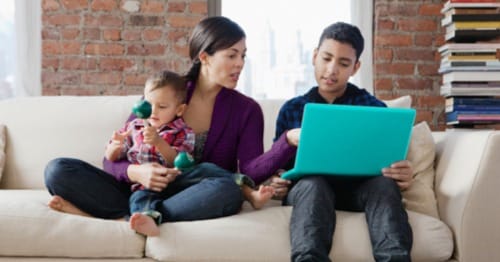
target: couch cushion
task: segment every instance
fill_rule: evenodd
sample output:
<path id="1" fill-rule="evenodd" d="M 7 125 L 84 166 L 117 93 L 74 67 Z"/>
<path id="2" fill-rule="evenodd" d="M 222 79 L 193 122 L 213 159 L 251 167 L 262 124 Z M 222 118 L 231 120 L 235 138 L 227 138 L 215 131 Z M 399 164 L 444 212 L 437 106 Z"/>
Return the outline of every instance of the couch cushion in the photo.
<path id="1" fill-rule="evenodd" d="M 6 141 L 5 130 L 5 125 L 1 124 L 0 125 L 0 182 L 2 177 L 5 161 L 5 145 Z"/>
<path id="2" fill-rule="evenodd" d="M 61 213 L 48 208 L 46 204 L 50 198 L 46 190 L 0 190 L 0 255 L 5 256 L 47 256 L 99 258 L 108 257 L 133 257 L 138 258 L 144 255 L 145 238 L 131 230 L 127 222 L 90 218 Z"/>
<path id="3" fill-rule="evenodd" d="M 0 121 L 5 124 L 7 128 L 6 161 L 3 178 L 0 182 L 0 188 L 15 189 L 44 189 L 43 174 L 47 162 L 57 157 L 75 157 L 101 167 L 105 146 L 113 131 L 123 126 L 130 113 L 134 102 L 138 100 L 141 96 L 57 96 L 53 97 L 45 96 L 42 97 L 30 97 L 10 99 L 0 101 Z M 36 135 L 32 130 L 36 126 Z M 25 163 L 29 159 L 29 164 Z"/>
<path id="4" fill-rule="evenodd" d="M 414 179 L 411 185 L 407 190 L 403 191 L 403 201 L 407 209 L 434 217 L 438 219 L 438 214 L 436 197 L 434 191 L 434 183 L 435 171 L 434 167 L 435 151 L 435 143 L 430 129 L 426 122 L 421 122 L 413 127 L 407 159 L 412 163 L 414 173 L 413 177 Z"/>
<path id="5" fill-rule="evenodd" d="M 200 221 L 169 223 L 162 224 L 160 236 L 148 238 L 146 242 L 146 256 L 164 261 L 289 261 L 290 257 L 289 230 L 289 221 L 292 208 L 279 206 L 279 201 L 270 201 L 272 202 L 261 210 L 253 211 L 246 202 L 243 212 L 235 216 Z M 337 211 L 337 223 L 333 246 L 330 256 L 334 261 L 372 261 L 371 246 L 368 234 L 364 213 L 360 213 Z M 446 225 L 437 219 L 410 211 L 409 218 L 414 234 L 414 243 L 412 253 L 413 261 L 442 261 L 447 259 L 451 256 L 453 249 L 452 234 Z"/>
<path id="6" fill-rule="evenodd" d="M 387 107 L 402 108 L 410 108 L 412 100 L 411 101 L 411 96 L 407 95 L 390 100 L 383 100 L 384 103 L 386 103 Z"/>

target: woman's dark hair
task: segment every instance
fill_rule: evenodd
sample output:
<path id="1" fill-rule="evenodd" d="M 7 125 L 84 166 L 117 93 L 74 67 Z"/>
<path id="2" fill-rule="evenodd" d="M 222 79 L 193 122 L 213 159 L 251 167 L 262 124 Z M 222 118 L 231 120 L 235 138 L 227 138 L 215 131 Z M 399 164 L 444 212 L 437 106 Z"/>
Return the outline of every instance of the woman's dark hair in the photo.
<path id="1" fill-rule="evenodd" d="M 342 43 L 346 43 L 350 45 L 354 48 L 356 52 L 356 57 L 358 61 L 364 48 L 364 39 L 358 27 L 347 23 L 341 22 L 337 22 L 324 29 L 324 30 L 321 36 L 318 45 L 318 49 L 324 40 L 328 39 L 332 39 Z"/>
<path id="2" fill-rule="evenodd" d="M 229 48 L 246 36 L 242 28 L 235 22 L 223 16 L 215 16 L 206 18 L 199 22 L 194 29 L 189 40 L 189 53 L 192 63 L 192 65 L 185 78 L 189 81 L 195 81 L 198 77 L 201 66 L 198 56 L 201 52 L 205 52 L 210 55 L 212 55 L 217 51 Z"/>

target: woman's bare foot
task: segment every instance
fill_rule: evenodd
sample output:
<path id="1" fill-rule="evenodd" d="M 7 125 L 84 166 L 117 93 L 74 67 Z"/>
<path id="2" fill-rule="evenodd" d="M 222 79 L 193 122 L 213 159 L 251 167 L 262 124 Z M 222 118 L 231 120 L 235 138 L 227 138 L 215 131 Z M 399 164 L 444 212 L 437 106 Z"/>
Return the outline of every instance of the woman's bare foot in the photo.
<path id="1" fill-rule="evenodd" d="M 275 192 L 274 187 L 261 185 L 258 190 L 253 190 L 248 194 L 247 195 L 247 199 L 251 204 L 254 209 L 259 209 L 273 197 L 274 193 Z"/>
<path id="2" fill-rule="evenodd" d="M 129 219 L 131 229 L 132 229 L 141 234 L 148 236 L 157 236 L 161 233 L 158 226 L 155 222 L 152 217 L 146 215 L 141 213 L 135 213 L 130 217 L 130 221 Z"/>
<path id="3" fill-rule="evenodd" d="M 90 217 L 92 216 L 81 210 L 68 201 L 61 197 L 56 195 L 54 195 L 50 200 L 47 205 L 53 210 L 65 213 Z"/>

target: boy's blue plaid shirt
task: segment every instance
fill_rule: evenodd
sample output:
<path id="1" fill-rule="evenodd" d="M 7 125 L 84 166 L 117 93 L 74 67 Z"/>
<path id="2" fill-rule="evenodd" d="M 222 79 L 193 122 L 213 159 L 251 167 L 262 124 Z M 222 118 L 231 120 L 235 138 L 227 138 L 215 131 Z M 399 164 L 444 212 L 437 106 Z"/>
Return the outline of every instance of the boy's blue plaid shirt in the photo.
<path id="1" fill-rule="evenodd" d="M 274 140 L 278 139 L 282 133 L 288 130 L 301 127 L 301 125 L 304 107 L 306 103 L 321 103 L 325 104 L 329 102 L 322 98 L 318 92 L 318 88 L 317 86 L 310 89 L 305 95 L 299 96 L 287 101 L 281 108 L 276 123 L 276 131 Z M 382 107 L 386 107 L 385 103 L 379 100 L 365 90 L 358 87 L 350 83 L 348 83 L 346 90 L 342 96 L 337 98 L 332 104 L 353 105 L 373 106 Z"/>

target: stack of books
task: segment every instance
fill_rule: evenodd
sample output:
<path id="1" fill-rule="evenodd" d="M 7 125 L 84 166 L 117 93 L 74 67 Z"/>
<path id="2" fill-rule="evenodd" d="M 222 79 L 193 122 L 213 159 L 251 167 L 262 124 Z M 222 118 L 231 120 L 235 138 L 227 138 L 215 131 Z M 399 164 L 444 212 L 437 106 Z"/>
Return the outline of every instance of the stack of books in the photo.
<path id="1" fill-rule="evenodd" d="M 446 115 L 446 120 L 448 125 L 459 125 L 463 126 L 484 125 L 491 125 L 500 123 L 500 102 L 499 97 L 448 97 L 446 100 L 446 105 L 445 109 Z"/>
<path id="2" fill-rule="evenodd" d="M 500 1 L 496 0 L 448 0 L 444 5 L 442 12 L 444 15 L 441 24 L 446 30 L 445 41 L 463 42 L 494 39 L 500 36 L 500 15 L 499 11 L 500 5 Z"/>
<path id="3" fill-rule="evenodd" d="M 441 64 L 439 70 L 443 77 L 443 83 L 441 87 L 441 95 L 446 96 L 446 123 L 451 126 L 458 127 L 472 127 L 500 124 L 500 0 L 448 0 L 441 11 L 444 15 L 442 25 L 446 30 L 445 38 L 447 42 L 438 49 L 441 56 Z"/>

